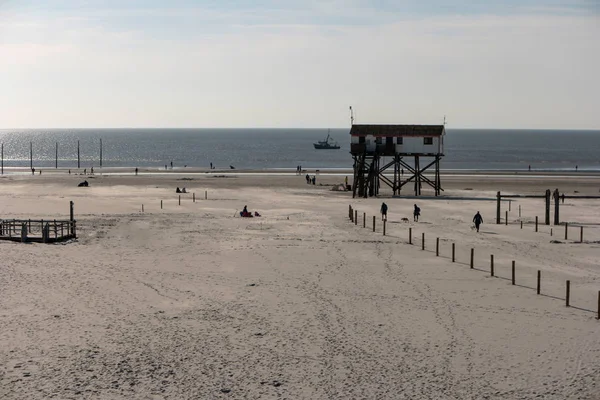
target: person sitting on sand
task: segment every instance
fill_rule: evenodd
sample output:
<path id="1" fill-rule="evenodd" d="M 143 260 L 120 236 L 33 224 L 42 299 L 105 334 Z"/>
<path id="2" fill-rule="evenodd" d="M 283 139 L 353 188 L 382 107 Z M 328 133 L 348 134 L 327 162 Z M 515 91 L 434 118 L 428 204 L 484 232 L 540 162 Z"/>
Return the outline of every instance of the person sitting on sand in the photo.
<path id="1" fill-rule="evenodd" d="M 181 191 L 181 193 L 187 193 L 185 186 Z"/>
<path id="2" fill-rule="evenodd" d="M 176 188 L 176 193 L 181 193 L 181 191 L 179 187 Z"/>
<path id="3" fill-rule="evenodd" d="M 484 221 L 483 220 L 482 216 L 481 216 L 479 211 L 478 210 L 475 216 L 474 215 L 473 221 L 475 224 L 475 226 L 478 233 L 479 231 L 480 224 Z"/>
<path id="4" fill-rule="evenodd" d="M 88 187 L 89 185 L 87 181 L 87 180 L 84 181 L 78 184 L 78 187 Z"/>
<path id="5" fill-rule="evenodd" d="M 257 212 L 255 210 L 254 216 L 257 217 L 261 217 L 261 215 Z"/>

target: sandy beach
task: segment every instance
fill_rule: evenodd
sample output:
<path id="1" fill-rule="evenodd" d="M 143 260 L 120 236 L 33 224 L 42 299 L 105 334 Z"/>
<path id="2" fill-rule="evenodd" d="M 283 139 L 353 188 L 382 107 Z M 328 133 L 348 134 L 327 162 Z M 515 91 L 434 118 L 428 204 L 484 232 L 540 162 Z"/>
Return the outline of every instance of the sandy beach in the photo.
<path id="1" fill-rule="evenodd" d="M 543 199 L 514 199 L 510 204 L 509 225 L 495 225 L 495 191 L 516 194 L 540 194 L 554 187 L 567 194 L 600 195 L 600 176 L 592 174 L 543 173 L 519 174 L 449 174 L 441 178 L 445 190 L 440 198 L 389 197 L 352 200 L 351 193 L 330 190 L 345 179 L 343 174 L 321 171 L 314 186 L 292 172 L 278 175 L 224 171 L 212 174 L 197 171 L 154 174 L 142 170 L 139 176 L 116 170 L 114 175 L 87 176 L 48 171 L 40 175 L 5 175 L 0 178 L 0 219 L 68 219 L 69 201 L 74 201 L 79 239 L 60 244 L 28 244 L 0 241 L 0 398 L 21 399 L 600 399 L 600 322 L 597 318 L 600 278 L 600 199 L 567 199 L 561 207 L 561 221 L 571 224 L 566 241 L 564 225 L 533 227 L 536 215 L 543 221 Z M 389 207 L 385 237 L 378 211 L 383 200 Z M 480 233 L 472 230 L 472 217 L 479 210 L 485 219 Z M 239 218 L 243 206 L 262 215 L 257 218 Z M 349 204 L 359 213 L 357 225 L 348 219 Z M 565 306 L 565 281 L 571 284 L 570 308 Z M 412 208 L 418 202 L 422 220 L 413 223 Z M 537 270 L 542 276 L 541 296 L 536 294 Z M 174 187 L 187 187 L 180 204 Z M 516 264 L 516 286 L 511 283 L 511 262 Z M 496 277 L 490 277 L 490 257 L 493 253 Z M 91 183 L 89 188 L 75 187 L 85 178 Z M 470 250 L 474 249 L 474 269 L 469 268 Z M 456 262 L 451 261 L 451 244 L 456 246 Z M 436 238 L 440 244 L 440 257 L 436 256 Z M 502 202 L 502 216 L 510 203 Z M 580 244 L 580 226 L 585 234 Z"/>

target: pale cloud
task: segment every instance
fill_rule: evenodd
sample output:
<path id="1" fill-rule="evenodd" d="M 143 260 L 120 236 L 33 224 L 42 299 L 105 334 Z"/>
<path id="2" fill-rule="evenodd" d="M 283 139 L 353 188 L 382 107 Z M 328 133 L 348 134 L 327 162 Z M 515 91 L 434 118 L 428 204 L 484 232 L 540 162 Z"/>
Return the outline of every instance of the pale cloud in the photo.
<path id="1" fill-rule="evenodd" d="M 166 22 L 159 26 L 144 23 L 132 24 L 112 20 L 116 9 L 61 11 L 50 17 L 13 13 L 10 18 L 0 18 L 0 60 L 0 82 L 4 94 L 0 99 L 0 119 L 5 127 L 213 126 L 217 127 L 280 126 L 344 126 L 348 124 L 347 107 L 353 104 L 360 122 L 440 122 L 446 113 L 453 127 L 600 128 L 597 71 L 600 67 L 600 57 L 596 49 L 600 36 L 598 17 L 587 13 L 547 13 L 434 15 L 403 15 L 367 6 L 367 2 L 355 1 L 335 15 L 342 1 L 302 3 L 282 8 L 274 5 L 254 10 L 248 6 L 235 10 L 187 5 L 167 11 Z M 163 8 L 123 8 L 124 18 L 159 16 Z M 192 26 L 200 14 L 218 27 Z M 355 23 L 362 14 L 364 23 Z"/>

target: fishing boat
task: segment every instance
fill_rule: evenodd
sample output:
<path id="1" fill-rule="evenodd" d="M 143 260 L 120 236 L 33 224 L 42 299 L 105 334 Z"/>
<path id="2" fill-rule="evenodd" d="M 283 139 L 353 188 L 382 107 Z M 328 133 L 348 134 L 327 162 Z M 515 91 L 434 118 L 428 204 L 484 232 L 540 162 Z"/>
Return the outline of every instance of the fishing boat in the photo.
<path id="1" fill-rule="evenodd" d="M 313 144 L 315 149 L 340 149 L 340 147 L 337 142 L 330 141 L 330 132 L 328 129 L 328 133 L 326 139 L 322 141 L 318 141 L 318 142 Z"/>

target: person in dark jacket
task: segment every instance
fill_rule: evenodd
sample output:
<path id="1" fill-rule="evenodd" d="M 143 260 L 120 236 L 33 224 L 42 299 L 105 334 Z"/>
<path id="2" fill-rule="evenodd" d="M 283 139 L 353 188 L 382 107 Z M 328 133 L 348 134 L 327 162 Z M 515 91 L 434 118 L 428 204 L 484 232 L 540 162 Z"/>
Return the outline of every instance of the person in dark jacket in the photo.
<path id="1" fill-rule="evenodd" d="M 473 221 L 475 224 L 475 225 L 477 232 L 479 232 L 479 228 L 481 223 L 483 223 L 483 219 L 479 212 L 479 210 L 474 217 L 473 220 Z"/>
<path id="2" fill-rule="evenodd" d="M 420 215 L 420 209 L 415 203 L 414 205 L 414 213 L 413 211 L 414 221 L 417 223 Z"/>
<path id="3" fill-rule="evenodd" d="M 380 211 L 382 215 L 382 221 L 385 220 L 387 220 L 387 213 L 388 207 L 384 201 L 381 206 L 381 210 Z"/>

